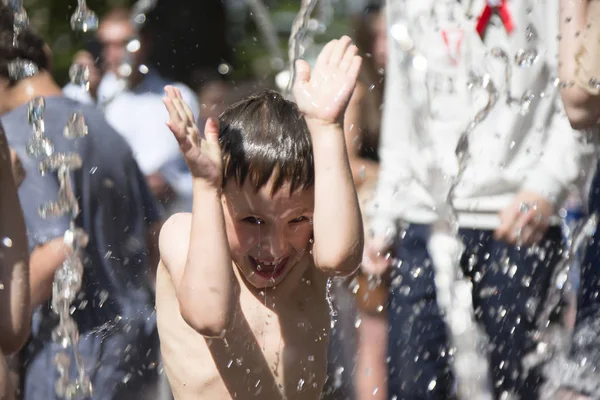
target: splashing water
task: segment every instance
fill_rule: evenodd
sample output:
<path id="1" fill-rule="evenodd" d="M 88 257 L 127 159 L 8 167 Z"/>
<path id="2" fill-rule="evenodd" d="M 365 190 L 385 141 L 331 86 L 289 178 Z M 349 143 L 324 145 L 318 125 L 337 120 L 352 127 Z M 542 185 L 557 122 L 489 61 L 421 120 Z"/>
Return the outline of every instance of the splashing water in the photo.
<path id="1" fill-rule="evenodd" d="M 338 314 L 333 304 L 333 299 L 332 290 L 333 280 L 332 278 L 328 278 L 326 282 L 326 300 L 329 308 L 329 312 L 331 319 L 331 325 L 332 329 L 335 326 L 336 318 Z"/>
<path id="2" fill-rule="evenodd" d="M 72 189 L 71 172 L 82 167 L 82 160 L 77 153 L 54 153 L 54 147 L 49 138 L 45 136 L 45 126 L 44 122 L 45 102 L 43 96 L 31 99 L 27 106 L 28 121 L 33 131 L 33 138 L 27 143 L 26 150 L 29 155 L 40 159 L 39 169 L 42 176 L 51 171 L 56 171 L 59 184 L 58 201 L 41 205 L 38 211 L 43 219 L 67 215 L 70 220 L 70 227 L 64 234 L 63 241 L 68 250 L 66 259 L 55 273 L 52 288 L 52 309 L 58 316 L 58 325 L 52 330 L 52 340 L 62 348 L 53 361 L 59 373 L 59 377 L 55 384 L 55 395 L 69 400 L 84 397 L 91 397 L 93 389 L 78 350 L 79 331 L 71 315 L 71 305 L 82 285 L 83 263 L 81 259 L 88 240 L 87 234 L 75 225 L 75 219 L 79 212 L 79 205 Z M 85 31 L 97 29 L 97 17 L 87 6 L 84 0 L 78 0 L 78 6 L 71 19 L 72 29 Z M 8 65 L 9 75 L 13 81 L 28 78 L 38 73 L 38 66 L 29 60 L 15 59 Z M 20 0 L 11 2 L 15 16 L 13 45 L 17 45 L 19 33 L 28 25 L 27 15 Z M 64 135 L 69 138 L 81 137 L 88 133 L 82 114 L 75 113 L 65 128 Z M 87 88 L 89 73 L 79 68 L 74 68 L 70 71 L 71 79 L 77 84 Z M 68 375 L 71 364 L 71 354 L 76 366 L 77 376 L 73 378 Z"/>
<path id="3" fill-rule="evenodd" d="M 288 54 L 290 66 L 290 77 L 286 91 L 288 94 L 291 93 L 296 74 L 296 69 L 295 64 L 302 54 L 302 43 L 306 36 L 309 20 L 310 22 L 310 17 L 316 5 L 318 0 L 302 0 L 302 5 L 298 14 L 293 23 L 288 46 L 289 44 Z"/>
<path id="4" fill-rule="evenodd" d="M 29 24 L 29 21 L 27 13 L 24 7 L 23 8 L 22 0 L 17 0 L 10 3 L 12 9 L 14 13 L 13 34 L 13 46 L 17 48 L 18 42 L 18 38 L 21 32 L 25 30 Z"/>
<path id="5" fill-rule="evenodd" d="M 520 99 L 513 97 L 510 89 L 512 78 L 512 66 L 509 58 L 505 51 L 500 48 L 496 47 L 491 49 L 492 56 L 501 59 L 505 64 L 505 92 L 507 104 L 513 107 L 522 115 L 526 115 L 529 111 L 531 104 L 535 97 L 535 95 L 529 90 L 525 91 L 522 95 Z M 533 49 L 528 50 L 520 49 L 515 56 L 515 64 L 522 68 L 527 68 L 533 66 L 538 58 L 537 50 Z"/>
<path id="6" fill-rule="evenodd" d="M 97 15 L 90 9 L 88 7 L 85 0 L 78 0 L 78 5 L 75 11 L 71 17 L 70 23 L 73 31 L 79 31 L 83 32 L 96 31 L 98 27 L 99 21 Z"/>
<path id="7" fill-rule="evenodd" d="M 73 192 L 71 178 L 71 171 L 81 168 L 82 162 L 78 154 L 74 153 L 53 153 L 51 140 L 44 136 L 43 123 L 45 108 L 44 98 L 38 97 L 31 100 L 28 105 L 28 120 L 34 131 L 34 137 L 28 144 L 28 153 L 41 158 L 39 168 L 42 176 L 51 171 L 57 171 L 57 175 L 60 185 L 57 202 L 51 202 L 40 206 L 39 213 L 42 219 L 66 215 L 71 219 L 70 228 L 64 233 L 64 242 L 69 250 L 67 258 L 55 273 L 52 288 L 52 308 L 59 318 L 58 326 L 54 328 L 52 335 L 53 341 L 63 349 L 55 356 L 54 363 L 60 375 L 55 384 L 56 395 L 66 399 L 73 399 L 92 395 L 92 386 L 85 369 L 77 348 L 79 336 L 77 326 L 71 316 L 70 307 L 82 285 L 83 265 L 81 259 L 83 250 L 87 244 L 87 235 L 82 229 L 75 227 L 75 219 L 79 212 L 78 202 Z M 69 353 L 73 354 L 78 376 L 73 379 L 69 376 L 69 369 L 71 361 Z"/>
<path id="8" fill-rule="evenodd" d="M 458 175 L 453 179 L 448 179 L 437 164 L 435 157 L 431 157 L 429 192 L 435 197 L 438 220 L 433 226 L 427 247 L 433 263 L 435 274 L 435 283 L 438 305 L 446 317 L 446 322 L 451 345 L 457 349 L 452 360 L 452 365 L 457 384 L 457 392 L 460 399 L 488 400 L 493 398 L 488 380 L 489 372 L 487 360 L 482 350 L 485 337 L 478 329 L 475 320 L 472 301 L 472 291 L 470 282 L 463 278 L 460 266 L 460 260 L 464 247 L 458 231 L 458 223 L 453 204 L 453 192 L 465 169 L 469 158 L 469 136 L 476 126 L 485 119 L 498 100 L 499 95 L 488 75 L 478 76 L 473 73 L 468 87 L 485 90 L 488 95 L 488 102 L 475 116 L 460 136 L 455 151 L 459 167 Z M 411 77 L 404 86 L 408 92 L 401 95 L 411 98 L 414 131 L 420 133 L 427 132 L 427 122 L 429 111 L 429 97 L 411 89 L 415 86 L 427 87 L 427 59 L 420 53 L 415 41 L 412 22 L 405 19 L 405 1 L 388 1 L 387 6 L 389 31 L 401 55 L 400 67 L 405 77 Z M 430 140 L 425 133 L 419 140 L 424 142 Z M 425 143 L 424 148 L 430 147 Z"/>
<path id="9" fill-rule="evenodd" d="M 568 286 L 569 272 L 589 240 L 594 234 L 599 221 L 599 213 L 593 213 L 574 227 L 568 239 L 561 259 L 554 269 L 549 289 L 536 322 L 538 329 L 537 338 L 538 344 L 535 350 L 526 356 L 523 361 L 525 368 L 530 369 L 543 364 L 543 372 L 547 380 L 542 389 L 543 398 L 552 398 L 558 390 L 566 388 L 573 388 L 579 392 L 591 394 L 597 399 L 600 394 L 600 374 L 595 370 L 600 364 L 599 344 L 596 339 L 600 333 L 600 324 L 593 318 L 587 318 L 577 327 L 574 336 L 571 327 L 557 324 L 548 324 L 552 313 L 559 305 Z"/>

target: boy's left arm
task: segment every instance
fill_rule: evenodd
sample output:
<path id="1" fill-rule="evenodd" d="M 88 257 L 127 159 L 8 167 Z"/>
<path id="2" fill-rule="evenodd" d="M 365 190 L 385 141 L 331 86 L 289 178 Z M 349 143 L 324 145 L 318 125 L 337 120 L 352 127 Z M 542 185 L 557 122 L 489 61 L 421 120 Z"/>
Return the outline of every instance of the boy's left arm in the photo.
<path id="1" fill-rule="evenodd" d="M 361 260 L 364 240 L 361 215 L 348 158 L 343 129 L 343 119 L 345 110 L 356 83 L 361 61 L 357 55 L 357 48 L 352 44 L 349 36 L 327 43 L 318 58 L 313 72 L 305 61 L 297 62 L 297 80 L 294 86 L 294 96 L 304 116 L 312 138 L 315 169 L 315 205 L 313 221 L 314 237 L 313 255 L 316 266 L 326 272 L 339 275 L 349 274 L 357 269 Z"/>

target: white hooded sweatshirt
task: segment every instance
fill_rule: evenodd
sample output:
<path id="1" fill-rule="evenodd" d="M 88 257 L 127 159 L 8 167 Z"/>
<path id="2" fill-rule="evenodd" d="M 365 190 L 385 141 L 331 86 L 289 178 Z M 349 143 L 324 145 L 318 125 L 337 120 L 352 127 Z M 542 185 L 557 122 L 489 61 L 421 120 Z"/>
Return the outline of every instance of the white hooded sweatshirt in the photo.
<path id="1" fill-rule="evenodd" d="M 596 147 L 593 133 L 573 131 L 566 117 L 560 99 L 557 69 L 558 55 L 558 0 L 472 0 L 472 18 L 468 18 L 470 0 L 406 0 L 403 15 L 418 50 L 427 64 L 426 83 L 419 85 L 399 67 L 403 56 L 397 39 L 403 35 L 393 15 L 394 2 L 403 0 L 389 0 L 388 9 L 390 31 L 388 66 L 386 70 L 385 104 L 380 147 L 381 168 L 375 197 L 368 212 L 372 218 L 372 227 L 377 232 L 395 233 L 397 220 L 427 224 L 436 221 L 435 202 L 432 192 L 435 178 L 429 171 L 434 162 L 446 176 L 452 177 L 458 174 L 458 163 L 455 149 L 460 135 L 489 100 L 484 90 L 468 90 L 469 74 L 488 75 L 500 95 L 483 121 L 475 126 L 469 137 L 469 161 L 454 193 L 454 204 L 461 228 L 494 229 L 500 224 L 498 212 L 510 205 L 517 193 L 526 190 L 542 195 L 558 207 L 572 188 L 582 188 L 594 164 Z M 478 19 L 487 5 L 503 7 L 504 19 L 500 17 L 500 9 L 494 8 L 482 40 L 477 31 Z M 414 100 L 428 95 L 428 110 L 418 124 L 412 106 Z M 512 76 L 507 86 L 505 62 L 496 56 L 502 50 L 512 66 Z M 522 96 L 534 96 L 528 108 L 518 104 Z M 509 105 L 507 87 L 514 101 Z"/>

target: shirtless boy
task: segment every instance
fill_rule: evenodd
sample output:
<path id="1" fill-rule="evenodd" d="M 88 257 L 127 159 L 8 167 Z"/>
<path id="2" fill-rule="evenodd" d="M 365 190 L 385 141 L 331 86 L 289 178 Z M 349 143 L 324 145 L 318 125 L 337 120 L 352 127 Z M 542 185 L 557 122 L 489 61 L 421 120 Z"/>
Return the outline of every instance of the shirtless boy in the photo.
<path id="1" fill-rule="evenodd" d="M 200 137 L 191 112 L 175 88 L 167 87 L 165 103 L 171 116 L 168 125 L 174 134 L 194 178 L 193 213 L 173 215 L 163 227 L 160 238 L 161 261 L 157 279 L 157 314 L 162 353 L 168 378 L 176 400 L 219 399 L 318 399 L 325 380 L 327 346 L 330 320 L 325 290 L 327 276 L 349 274 L 359 266 L 363 243 L 361 218 L 346 151 L 342 126 L 344 112 L 355 84 L 361 61 L 347 36 L 327 44 L 318 58 L 313 72 L 305 61 L 298 61 L 294 94 L 297 106 L 273 92 L 264 91 L 232 106 L 220 116 L 220 129 L 212 118 L 206 123 L 204 138 Z"/>

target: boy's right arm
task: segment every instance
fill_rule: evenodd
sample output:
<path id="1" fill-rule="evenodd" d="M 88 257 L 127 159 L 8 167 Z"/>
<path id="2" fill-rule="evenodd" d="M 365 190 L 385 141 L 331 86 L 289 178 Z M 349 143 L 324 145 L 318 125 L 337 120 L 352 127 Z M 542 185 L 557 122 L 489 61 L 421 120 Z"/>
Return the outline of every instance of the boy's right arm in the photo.
<path id="1" fill-rule="evenodd" d="M 167 87 L 165 103 L 170 115 L 169 127 L 178 141 L 183 155 L 193 175 L 193 203 L 192 214 L 179 214 L 172 217 L 166 222 L 162 229 L 159 242 L 162 262 L 170 273 L 176 292 L 182 317 L 193 329 L 207 337 L 222 337 L 232 321 L 236 302 L 235 280 L 226 232 L 224 216 L 221 200 L 221 156 L 218 138 L 218 125 L 213 119 L 207 121 L 205 132 L 206 139 L 201 139 L 189 108 L 182 100 L 180 92 L 175 88 Z"/>

